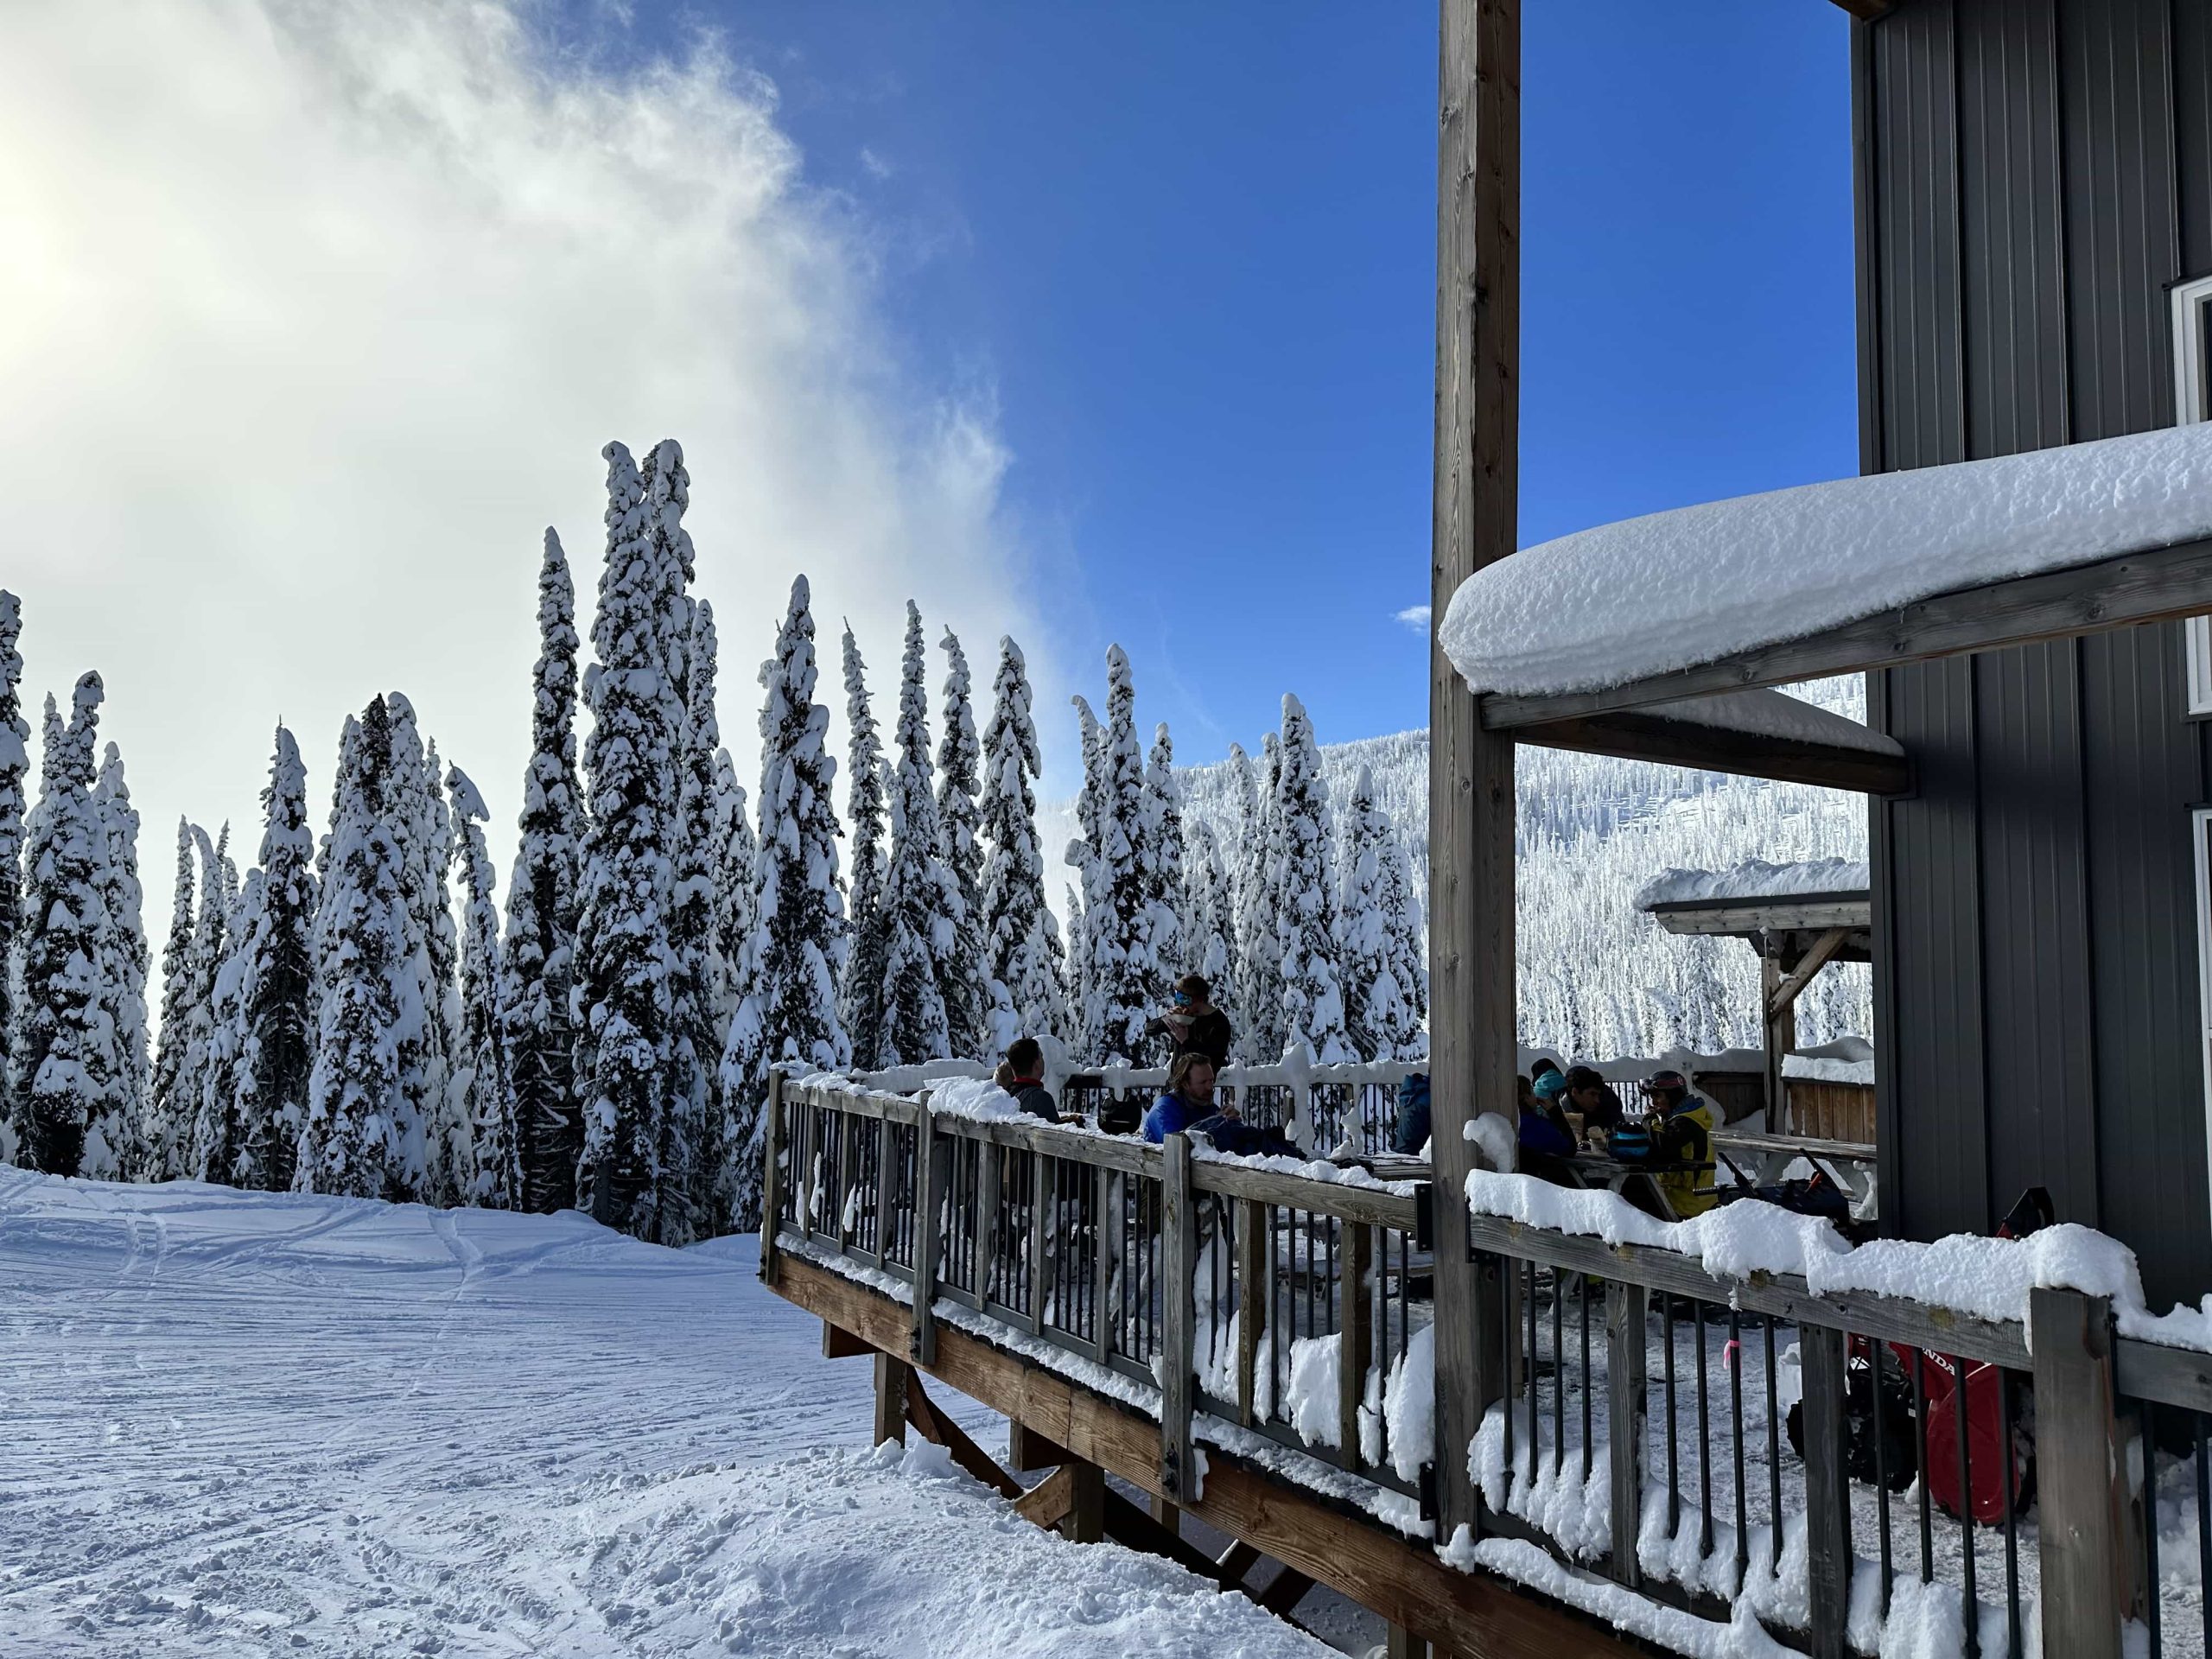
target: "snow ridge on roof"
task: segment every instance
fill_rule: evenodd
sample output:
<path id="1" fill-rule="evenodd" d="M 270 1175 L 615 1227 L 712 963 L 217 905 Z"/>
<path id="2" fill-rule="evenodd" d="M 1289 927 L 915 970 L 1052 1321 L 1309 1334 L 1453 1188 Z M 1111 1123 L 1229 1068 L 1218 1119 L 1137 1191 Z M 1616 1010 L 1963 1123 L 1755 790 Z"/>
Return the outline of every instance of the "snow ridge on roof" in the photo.
<path id="1" fill-rule="evenodd" d="M 1713 728 L 1878 753 L 1902 755 L 1904 750 L 1892 737 L 1809 702 L 1769 689 L 1756 689 L 1652 703 L 1638 711 L 1644 715 Z"/>
<path id="2" fill-rule="evenodd" d="M 1438 632 L 1446 653 L 1475 692 L 1534 696 L 1599 690 L 1815 634 L 1955 589 L 2212 537 L 2212 423 L 1915 471 L 1845 479 L 1656 513 L 1587 530 L 1526 550 L 1476 572 L 1455 594 Z"/>
<path id="3" fill-rule="evenodd" d="M 1869 865 L 1864 861 L 1832 858 L 1795 863 L 1779 864 L 1753 860 L 1721 872 L 1670 868 L 1645 884 L 1633 900 L 1637 908 L 1648 911 L 1662 905 L 1796 897 L 1813 894 L 1866 893 L 1870 884 Z"/>

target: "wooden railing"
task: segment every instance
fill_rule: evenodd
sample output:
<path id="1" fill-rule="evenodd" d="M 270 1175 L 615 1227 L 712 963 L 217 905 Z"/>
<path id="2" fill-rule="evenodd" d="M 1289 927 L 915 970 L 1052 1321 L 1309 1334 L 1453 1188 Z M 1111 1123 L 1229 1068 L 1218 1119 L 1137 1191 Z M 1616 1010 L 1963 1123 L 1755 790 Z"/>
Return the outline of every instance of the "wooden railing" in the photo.
<path id="1" fill-rule="evenodd" d="M 1409 1497 L 1419 1491 L 1419 1466 L 1395 1455 L 1380 1401 L 1427 1319 L 1428 1257 L 1414 1240 L 1418 1207 L 1411 1189 L 1317 1180 L 1198 1154 L 1182 1135 L 1161 1146 L 1016 1117 L 976 1117 L 931 1110 L 927 1100 L 817 1085 L 779 1084 L 772 1103 L 763 1271 L 790 1239 L 888 1276 L 912 1298 L 913 1360 L 933 1360 L 938 1304 L 950 1304 L 1077 1359 L 1161 1390 L 1161 1478 L 1171 1496 L 1190 1490 L 1194 1427 L 1202 1415 L 1217 1439 L 1234 1430 L 1328 1462 Z"/>
<path id="2" fill-rule="evenodd" d="M 2212 1574 L 2212 1356 L 2114 1338 L 2111 1307 L 2070 1290 L 2037 1290 L 2028 1321 L 1994 1321 L 1894 1297 L 1816 1292 L 1788 1274 L 1720 1280 L 1696 1257 L 1524 1225 L 1439 1205 L 1437 1236 L 1478 1264 L 1476 1533 L 1519 1540 L 1662 1604 L 1722 1621 L 1745 1599 L 1779 1641 L 1822 1656 L 1870 1650 L 1885 1619 L 1955 1624 L 1961 1654 L 2021 1653 L 2037 1628 L 2044 1655 L 2118 1656 L 2127 1623 L 2151 1655 L 2210 1642 L 2200 1587 Z M 1084 1128 L 931 1109 L 928 1101 L 837 1086 L 779 1084 L 772 1110 L 763 1272 L 793 1243 L 882 1275 L 912 1302 L 911 1357 L 929 1365 L 944 1309 L 1009 1342 L 1041 1344 L 1082 1381 L 1159 1390 L 1161 1485 L 1171 1497 L 1192 1496 L 1198 1439 L 1266 1459 L 1275 1447 L 1324 1461 L 1372 1486 L 1372 1509 L 1427 1516 L 1429 1446 L 1394 1444 L 1389 1406 L 1433 1351 L 1426 1189 L 1308 1177 L 1211 1156 L 1179 1135 L 1160 1147 Z M 2199 1520 L 2184 1560 L 2160 1558 L 2160 1501 Z"/>

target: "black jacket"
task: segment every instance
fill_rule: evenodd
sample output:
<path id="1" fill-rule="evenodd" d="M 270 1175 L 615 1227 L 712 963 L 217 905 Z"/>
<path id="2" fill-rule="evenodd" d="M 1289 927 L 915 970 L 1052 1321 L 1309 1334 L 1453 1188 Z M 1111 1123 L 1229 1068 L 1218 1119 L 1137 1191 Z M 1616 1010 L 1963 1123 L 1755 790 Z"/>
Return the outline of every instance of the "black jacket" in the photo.
<path id="1" fill-rule="evenodd" d="M 1059 1116 L 1052 1096 L 1039 1082 L 1017 1084 L 1012 1090 L 1014 1097 L 1024 1113 L 1038 1116 L 1049 1122 L 1059 1122 Z"/>
<path id="2" fill-rule="evenodd" d="M 1172 1066 L 1175 1059 L 1186 1052 L 1200 1052 L 1211 1059 L 1217 1069 L 1227 1065 L 1233 1034 L 1227 1016 L 1217 1008 L 1182 1019 L 1168 1016 L 1157 1017 L 1147 1023 L 1147 1033 L 1166 1039 L 1168 1048 L 1166 1063 Z"/>

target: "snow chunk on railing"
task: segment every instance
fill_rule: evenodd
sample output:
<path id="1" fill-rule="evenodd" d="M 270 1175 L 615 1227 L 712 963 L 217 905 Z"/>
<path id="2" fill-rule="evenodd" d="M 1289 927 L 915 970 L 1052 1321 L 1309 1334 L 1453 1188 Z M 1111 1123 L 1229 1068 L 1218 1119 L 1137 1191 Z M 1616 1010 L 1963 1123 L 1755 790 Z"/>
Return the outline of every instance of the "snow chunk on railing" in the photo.
<path id="1" fill-rule="evenodd" d="M 1754 859 L 1723 871 L 1671 868 L 1649 880 L 1635 894 L 1634 906 L 1645 912 L 1663 905 L 1791 898 L 1814 894 L 1865 893 L 1870 887 L 1870 868 L 1866 861 L 1831 858 L 1789 863 L 1773 863 Z"/>
<path id="2" fill-rule="evenodd" d="M 1560 537 L 1486 566 L 1459 588 L 1438 631 L 1446 652 L 1475 692 L 1536 696 L 1598 690 L 1824 632 L 1942 593 L 2212 536 L 2212 423 L 2170 429 L 1984 461 L 1825 482 L 1648 515 Z"/>
<path id="3" fill-rule="evenodd" d="M 2111 1299 L 2120 1333 L 2175 1346 L 2212 1351 L 2212 1297 L 2202 1309 L 2182 1307 L 2161 1316 L 2149 1313 L 2134 1254 L 2117 1240 L 2080 1224 L 2060 1224 L 2018 1240 L 1956 1235 L 1930 1243 L 1882 1239 L 1853 1248 L 1826 1219 L 1804 1217 L 1753 1198 L 1733 1202 L 1684 1222 L 1654 1219 L 1612 1192 L 1561 1188 L 1529 1177 L 1477 1170 L 1466 1178 L 1470 1212 L 1621 1245 L 1666 1249 L 1697 1260 L 1716 1281 L 1747 1281 L 1758 1274 L 1800 1276 L 1815 1294 L 1855 1293 L 1902 1299 L 1996 1323 L 2027 1324 L 2031 1291 L 2037 1287 L 2069 1289 Z"/>

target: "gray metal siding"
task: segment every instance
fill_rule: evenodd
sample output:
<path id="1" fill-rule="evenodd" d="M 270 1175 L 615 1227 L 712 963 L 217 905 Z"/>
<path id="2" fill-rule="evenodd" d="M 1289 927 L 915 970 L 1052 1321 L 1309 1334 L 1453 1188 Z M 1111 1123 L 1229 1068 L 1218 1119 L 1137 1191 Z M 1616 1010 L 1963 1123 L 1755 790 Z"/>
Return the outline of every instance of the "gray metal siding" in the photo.
<path id="1" fill-rule="evenodd" d="M 1891 1223 L 1913 1236 L 1990 1225 L 2027 1185 L 2049 1186 L 2063 1216 L 2105 1226 L 2136 1247 L 2154 1297 L 2212 1290 L 2212 1195 L 2208 1194 L 2189 808 L 2206 798 L 2207 730 L 2183 720 L 2181 632 L 2165 626 L 1897 671 L 1879 677 L 1871 711 L 1916 758 L 1917 793 L 1877 807 L 1873 828 L 1885 1204 Z M 1885 20 L 1856 30 L 1866 467 L 1882 471 L 2018 451 L 2158 427 L 2172 419 L 2165 285 L 2212 270 L 2212 10 L 2200 0 L 1907 0 Z"/>

